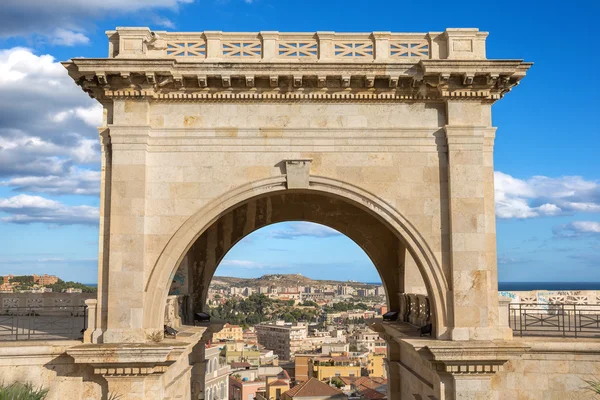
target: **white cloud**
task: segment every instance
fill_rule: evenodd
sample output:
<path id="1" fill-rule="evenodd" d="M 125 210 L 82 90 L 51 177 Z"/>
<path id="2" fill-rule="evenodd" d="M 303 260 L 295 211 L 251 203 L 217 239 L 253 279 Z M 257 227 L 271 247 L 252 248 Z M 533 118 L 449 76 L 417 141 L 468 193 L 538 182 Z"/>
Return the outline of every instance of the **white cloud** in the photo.
<path id="1" fill-rule="evenodd" d="M 35 193 L 43 193 L 55 195 L 64 195 L 68 194 L 83 195 L 99 195 L 100 187 L 100 171 L 83 170 L 75 167 L 69 173 L 64 176 L 51 175 L 38 177 L 36 176 L 16 177 L 0 183 L 1 185 L 13 187 L 15 191 Z"/>
<path id="2" fill-rule="evenodd" d="M 25 48 L 0 50 L 0 107 L 3 111 L 0 115 L 0 176 L 5 178 L 0 185 L 5 186 L 15 185 L 19 191 L 29 191 L 37 193 L 68 194 L 97 194 L 98 182 L 92 182 L 89 176 L 97 177 L 98 173 L 88 169 L 99 169 L 100 147 L 96 127 L 102 124 L 102 108 L 96 101 L 89 98 L 71 79 L 62 65 L 48 55 L 37 55 Z"/>
<path id="3" fill-rule="evenodd" d="M 180 5 L 191 3 L 195 0 L 64 0 L 58 1 L 36 0 L 5 1 L 2 5 L 2 13 L 0 13 L 0 37 L 41 35 L 49 38 L 50 42 L 54 44 L 71 46 L 77 44 L 84 44 L 89 42 L 83 32 L 96 20 L 117 14 L 124 14 L 145 11 L 137 14 L 142 18 L 153 10 L 171 10 L 176 11 Z"/>
<path id="4" fill-rule="evenodd" d="M 500 218 L 530 218 L 544 216 L 551 216 L 579 212 L 600 212 L 600 183 L 596 181 L 589 181 L 577 176 L 566 176 L 558 178 L 552 178 L 544 176 L 535 176 L 525 180 L 518 179 L 496 170 L 495 180 L 496 215 Z"/>
<path id="5" fill-rule="evenodd" d="M 52 44 L 57 45 L 72 46 L 84 44 L 89 44 L 89 38 L 82 33 L 66 29 L 58 28 L 54 32 L 51 36 L 51 40 Z"/>
<path id="6" fill-rule="evenodd" d="M 175 29 L 175 25 L 170 19 L 160 16 L 156 15 L 152 17 L 152 23 L 156 25 L 164 28 L 171 29 Z"/>
<path id="7" fill-rule="evenodd" d="M 286 228 L 282 230 L 275 230 L 270 233 L 270 237 L 277 239 L 294 239 L 300 237 L 310 237 L 323 238 L 337 236 L 341 235 L 338 231 L 323 225 L 307 222 L 293 222 L 291 223 L 286 223 Z"/>
<path id="8" fill-rule="evenodd" d="M 75 118 L 80 120 L 92 127 L 99 127 L 102 123 L 102 118 L 103 108 L 101 104 L 98 103 L 90 105 L 89 107 L 77 107 L 60 111 L 48 117 L 54 122 L 59 123 L 64 122 L 71 118 Z"/>
<path id="9" fill-rule="evenodd" d="M 41 223 L 55 225 L 71 225 L 75 224 L 92 225 L 98 224 L 99 218 L 99 212 L 98 208 L 85 205 L 72 206 L 38 196 L 34 196 L 23 194 L 8 198 L 0 198 L 0 212 L 10 215 L 9 216 L 0 218 L 1 221 L 8 223 L 26 224 L 37 223 Z"/>
<path id="10" fill-rule="evenodd" d="M 562 237 L 572 237 L 589 236 L 600 235 L 600 223 L 593 221 L 573 221 L 573 222 L 555 227 L 554 228 L 554 232 L 555 236 Z"/>

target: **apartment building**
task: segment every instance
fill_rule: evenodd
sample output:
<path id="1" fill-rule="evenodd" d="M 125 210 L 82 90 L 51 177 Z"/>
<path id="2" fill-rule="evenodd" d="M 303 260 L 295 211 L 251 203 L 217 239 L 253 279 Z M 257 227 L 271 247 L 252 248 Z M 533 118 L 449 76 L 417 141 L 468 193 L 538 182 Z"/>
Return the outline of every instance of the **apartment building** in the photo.
<path id="1" fill-rule="evenodd" d="M 219 346 L 213 345 L 205 347 L 205 356 L 206 362 L 204 390 L 204 398 L 207 400 L 227 400 L 229 397 L 229 386 L 228 377 L 230 372 L 230 368 L 220 356 L 221 351 Z"/>
<path id="2" fill-rule="evenodd" d="M 243 330 L 240 326 L 236 325 L 232 325 L 227 323 L 223 326 L 222 330 L 214 334 L 213 335 L 213 341 L 226 340 L 244 340 L 243 334 Z"/>
<path id="3" fill-rule="evenodd" d="M 280 321 L 273 323 L 264 323 L 255 326 L 258 343 L 271 350 L 282 360 L 291 360 L 294 354 L 302 348 L 303 342 L 308 336 L 308 326 L 304 323 L 297 323 L 293 324 Z"/>

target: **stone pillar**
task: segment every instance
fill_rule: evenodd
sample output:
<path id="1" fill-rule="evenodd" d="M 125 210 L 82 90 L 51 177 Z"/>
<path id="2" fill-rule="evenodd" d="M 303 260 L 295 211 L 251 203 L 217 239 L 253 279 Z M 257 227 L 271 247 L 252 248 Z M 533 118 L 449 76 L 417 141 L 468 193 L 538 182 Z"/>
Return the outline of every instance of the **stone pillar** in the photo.
<path id="1" fill-rule="evenodd" d="M 220 59 L 222 52 L 222 47 L 221 43 L 222 33 L 221 31 L 205 31 L 204 33 L 206 40 L 206 59 Z"/>
<path id="2" fill-rule="evenodd" d="M 262 41 L 262 49 L 261 54 L 263 60 L 270 60 L 278 58 L 278 53 L 279 55 L 277 41 L 279 37 L 279 33 L 276 31 L 261 31 L 260 34 Z"/>
<path id="3" fill-rule="evenodd" d="M 503 330 L 504 334 L 504 340 L 511 340 L 513 337 L 513 332 L 510 327 L 510 323 L 509 319 L 510 317 L 510 313 L 509 306 L 512 300 L 510 297 L 499 297 L 498 302 L 499 300 L 499 327 Z"/>
<path id="4" fill-rule="evenodd" d="M 452 271 L 451 281 L 453 316 L 451 335 L 452 340 L 481 340 L 502 339 L 504 335 L 498 323 L 497 275 L 495 229 L 493 177 L 493 140 L 495 129 L 491 127 L 491 105 L 477 101 L 447 100 L 448 124 L 445 128 L 448 144 L 448 165 L 450 237 L 450 259 Z"/>
<path id="5" fill-rule="evenodd" d="M 102 340 L 105 343 L 136 342 L 145 342 L 147 338 L 143 328 L 145 267 L 145 262 L 148 255 L 145 246 L 146 222 L 145 198 L 154 194 L 146 192 L 146 168 L 149 102 L 138 100 L 115 100 L 114 105 L 114 122 L 110 129 L 112 151 L 110 199 L 110 238 L 105 253 L 108 249 L 108 267 L 110 271 L 101 287 L 107 296 L 105 303 L 107 308 L 102 310 L 106 315 L 106 325 Z"/>
<path id="6" fill-rule="evenodd" d="M 335 53 L 334 42 L 335 32 L 322 31 L 317 33 L 317 40 L 319 44 L 318 49 L 319 47 L 319 51 L 318 58 L 320 60 L 333 60 L 335 57 Z"/>
<path id="7" fill-rule="evenodd" d="M 102 341 L 102 335 L 106 328 L 107 324 L 108 306 L 107 302 L 108 296 L 109 259 L 110 247 L 110 219 L 111 197 L 112 165 L 112 147 L 108 128 L 99 129 L 101 144 L 101 177 L 99 233 L 98 275 L 98 282 L 97 303 L 94 311 L 96 315 L 94 330 L 89 333 L 91 333 L 90 342 L 97 343 Z"/>
<path id="8" fill-rule="evenodd" d="M 83 338 L 84 343 L 92 343 L 93 332 L 97 329 L 97 299 L 86 299 L 85 303 L 87 307 L 87 328 L 84 333 L 84 340 Z"/>
<path id="9" fill-rule="evenodd" d="M 374 57 L 375 61 L 384 61 L 388 59 L 390 54 L 390 50 L 389 41 L 391 34 L 391 32 L 373 32 L 372 34 L 374 41 Z"/>

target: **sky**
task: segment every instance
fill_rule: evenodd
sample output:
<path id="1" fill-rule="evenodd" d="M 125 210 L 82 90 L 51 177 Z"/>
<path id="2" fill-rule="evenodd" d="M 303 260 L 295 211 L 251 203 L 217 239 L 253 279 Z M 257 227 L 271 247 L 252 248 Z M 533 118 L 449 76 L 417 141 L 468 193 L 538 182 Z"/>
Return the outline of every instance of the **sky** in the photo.
<path id="1" fill-rule="evenodd" d="M 0 3 L 0 274 L 51 273 L 66 279 L 89 283 L 97 282 L 99 178 L 99 145 L 96 127 L 100 124 L 101 108 L 72 82 L 59 62 L 75 57 L 106 57 L 108 44 L 104 32 L 119 26 L 148 26 L 155 30 L 188 31 L 218 30 L 229 31 L 381 31 L 414 32 L 442 31 L 447 27 L 475 27 L 488 32 L 487 55 L 489 59 L 518 58 L 535 63 L 522 83 L 493 107 L 493 125 L 498 127 L 495 149 L 499 281 L 600 281 L 600 102 L 599 49 L 596 25 L 600 4 L 592 1 L 522 1 L 509 6 L 502 1 L 401 1 L 170 0 L 21 0 Z M 366 281 L 379 281 L 376 271 L 364 253 L 347 238 L 323 227 L 298 222 L 267 227 L 247 237 L 228 253 L 217 273 L 221 275 L 254 276 L 275 272 L 303 273 L 313 278 L 330 278 L 334 276 Z"/>

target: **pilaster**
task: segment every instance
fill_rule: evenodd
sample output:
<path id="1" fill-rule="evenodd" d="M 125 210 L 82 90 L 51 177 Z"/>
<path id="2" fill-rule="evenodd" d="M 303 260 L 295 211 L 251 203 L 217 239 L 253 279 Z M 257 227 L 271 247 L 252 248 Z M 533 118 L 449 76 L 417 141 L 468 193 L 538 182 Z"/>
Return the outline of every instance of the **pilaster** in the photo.
<path id="1" fill-rule="evenodd" d="M 490 127 L 491 114 L 490 105 L 476 101 L 448 100 L 448 124 L 445 128 L 448 146 L 449 213 L 451 238 L 450 243 L 450 259 L 452 271 L 453 312 L 454 320 L 450 338 L 457 340 L 481 340 L 502 339 L 505 335 L 504 329 L 499 327 L 498 317 L 497 280 L 497 269 L 495 257 L 495 232 L 493 180 L 493 140 L 495 128 Z"/>
<path id="2" fill-rule="evenodd" d="M 147 254 L 145 239 L 147 235 L 146 199 L 148 195 L 146 181 L 148 126 L 143 124 L 147 121 L 149 105 L 147 101 L 137 100 L 125 100 L 115 102 L 116 115 L 115 122 L 111 127 L 112 162 L 111 170 L 110 215 L 110 234 L 107 285 L 102 286 L 107 295 L 106 323 L 102 339 L 102 343 L 135 342 L 144 342 L 148 340 L 143 326 L 145 269 Z"/>

